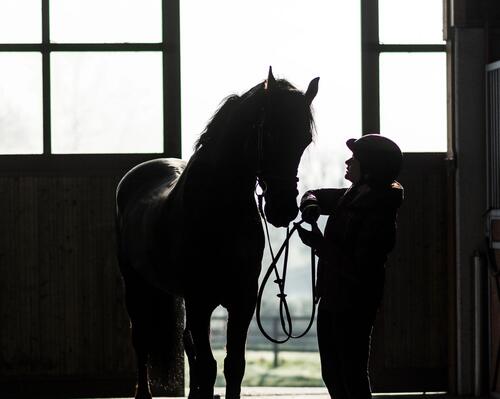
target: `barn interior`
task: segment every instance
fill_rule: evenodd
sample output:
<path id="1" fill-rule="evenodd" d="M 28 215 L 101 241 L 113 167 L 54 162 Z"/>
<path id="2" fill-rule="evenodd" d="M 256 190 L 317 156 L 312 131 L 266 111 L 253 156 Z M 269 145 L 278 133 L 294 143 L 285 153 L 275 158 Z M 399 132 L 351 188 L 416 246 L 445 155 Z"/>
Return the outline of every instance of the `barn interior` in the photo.
<path id="1" fill-rule="evenodd" d="M 39 64 L 40 107 L 39 150 L 5 152 L 2 128 L 9 115 L 9 107 L 0 112 L 0 396 L 6 398 L 71 397 L 134 397 L 135 369 L 128 317 L 124 307 L 122 279 L 116 261 L 114 208 L 116 186 L 123 174 L 140 162 L 159 157 L 182 158 L 185 145 L 182 141 L 181 118 L 182 3 L 178 0 L 158 0 L 161 17 L 161 41 L 132 43 L 92 42 L 58 42 L 51 39 L 51 7 L 58 5 L 56 0 L 33 1 L 39 9 L 40 41 L 3 42 L 0 29 L 0 61 L 13 54 L 37 54 Z M 440 54 L 445 57 L 446 131 L 441 132 L 447 143 L 440 151 L 404 151 L 404 167 L 398 179 L 405 188 L 405 201 L 398 218 L 398 244 L 390 256 L 385 299 L 373 333 L 370 367 L 373 391 L 378 394 L 401 394 L 500 398 L 500 2 L 496 0 L 442 0 L 442 43 L 381 43 L 379 5 L 385 0 L 359 0 L 360 42 L 361 134 L 381 131 L 381 56 L 388 54 Z M 161 60 L 161 151 L 134 151 L 129 149 L 115 153 L 65 153 L 56 146 L 54 113 L 67 112 L 51 105 L 56 93 L 50 91 L 58 53 L 157 53 Z M 181 300 L 167 316 L 176 330 L 176 358 L 166 386 L 153 388 L 157 396 L 180 397 L 187 396 L 183 349 L 181 340 L 184 318 Z M 243 391 L 254 397 L 281 396 L 328 397 L 324 388 L 252 388 Z M 408 126 L 426 116 L 413 108 Z M 304 2 L 303 6 L 314 10 L 315 2 Z M 16 78 L 3 75 L 0 81 Z M 418 21 L 424 31 L 425 19 Z"/>

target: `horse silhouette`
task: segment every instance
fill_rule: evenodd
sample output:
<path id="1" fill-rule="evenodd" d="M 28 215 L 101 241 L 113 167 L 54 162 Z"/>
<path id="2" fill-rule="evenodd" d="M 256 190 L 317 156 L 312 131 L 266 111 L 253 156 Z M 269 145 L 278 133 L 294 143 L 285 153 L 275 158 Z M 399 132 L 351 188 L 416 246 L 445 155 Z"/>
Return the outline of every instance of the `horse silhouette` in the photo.
<path id="1" fill-rule="evenodd" d="M 226 399 L 239 398 L 245 367 L 245 345 L 248 328 L 255 309 L 261 263 L 265 243 L 261 219 L 255 199 L 256 181 L 262 187 L 265 202 L 264 211 L 269 222 L 277 227 L 287 226 L 297 215 L 297 170 L 303 152 L 312 140 L 313 120 L 310 104 L 317 93 L 319 78 L 312 79 L 305 93 L 298 90 L 285 79 L 275 79 L 270 68 L 268 78 L 240 96 L 232 95 L 225 100 L 197 141 L 194 154 L 187 163 L 178 159 L 166 158 L 147 161 L 131 169 L 120 181 L 116 194 L 116 214 L 118 241 L 118 259 L 125 286 L 125 300 L 132 327 L 132 343 L 136 354 L 138 378 L 135 398 L 151 398 L 149 384 L 148 365 L 160 350 L 162 340 L 171 346 L 175 327 L 162 320 L 162 306 L 171 306 L 173 297 L 183 297 L 185 309 L 184 347 L 188 358 L 190 380 L 189 399 L 212 398 L 216 376 L 216 363 L 211 350 L 209 336 L 211 314 L 218 305 L 224 306 L 228 313 L 226 356 L 224 362 L 224 374 L 226 382 Z"/>

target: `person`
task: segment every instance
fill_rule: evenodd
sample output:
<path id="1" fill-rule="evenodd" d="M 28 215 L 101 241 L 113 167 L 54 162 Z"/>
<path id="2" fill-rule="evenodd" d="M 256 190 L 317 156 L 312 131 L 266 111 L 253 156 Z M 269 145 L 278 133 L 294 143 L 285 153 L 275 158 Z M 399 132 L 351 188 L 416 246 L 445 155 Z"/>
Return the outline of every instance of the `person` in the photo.
<path id="1" fill-rule="evenodd" d="M 322 377 L 330 395 L 336 399 L 360 399 L 371 398 L 368 364 L 371 334 L 377 311 L 382 300 L 385 276 L 385 263 L 388 255 L 395 245 L 397 212 L 403 200 L 403 187 L 396 180 L 402 165 L 402 154 L 400 148 L 391 140 L 379 134 L 367 134 L 358 139 L 350 139 L 346 143 L 353 156 L 346 161 L 347 168 L 345 178 L 353 183 L 348 189 L 319 189 L 306 192 L 300 201 L 303 220 L 314 219 L 318 213 L 329 215 L 323 236 L 314 222 L 311 232 L 298 225 L 299 235 L 303 243 L 313 248 L 318 256 L 317 294 L 320 298 L 317 320 L 317 331 Z"/>

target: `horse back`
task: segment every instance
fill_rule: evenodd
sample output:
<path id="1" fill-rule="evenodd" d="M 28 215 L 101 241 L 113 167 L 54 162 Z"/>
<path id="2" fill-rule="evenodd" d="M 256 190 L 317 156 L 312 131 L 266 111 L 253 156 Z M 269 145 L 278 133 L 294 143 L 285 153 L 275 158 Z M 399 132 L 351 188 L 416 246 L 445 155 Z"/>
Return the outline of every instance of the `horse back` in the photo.
<path id="1" fill-rule="evenodd" d="M 144 162 L 136 166 L 126 173 L 117 186 L 116 194 L 117 216 L 125 209 L 129 201 L 159 190 L 167 190 L 175 185 L 175 183 L 185 167 L 186 162 L 175 158 L 161 158 Z"/>
<path id="2" fill-rule="evenodd" d="M 140 164 L 133 168 L 122 178 L 117 187 L 116 194 L 116 218 L 119 262 L 123 273 L 123 267 L 131 268 L 136 272 L 146 281 L 154 285 L 163 280 L 160 275 L 165 259 L 158 259 L 158 249 L 167 246 L 166 238 L 162 233 L 165 208 L 173 201 L 173 193 L 186 164 L 183 160 L 171 158 L 162 158 L 148 161 Z M 171 248 L 175 248 L 175 246 L 167 245 Z M 170 276 L 175 280 L 174 276 Z"/>

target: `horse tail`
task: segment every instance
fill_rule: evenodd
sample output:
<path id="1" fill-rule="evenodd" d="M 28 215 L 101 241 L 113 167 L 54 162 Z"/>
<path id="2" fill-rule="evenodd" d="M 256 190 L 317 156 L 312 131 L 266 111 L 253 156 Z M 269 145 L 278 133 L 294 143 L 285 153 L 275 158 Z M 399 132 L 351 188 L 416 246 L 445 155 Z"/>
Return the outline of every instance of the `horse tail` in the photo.
<path id="1" fill-rule="evenodd" d="M 170 294 L 145 282 L 139 274 L 126 263 L 120 262 L 120 268 L 123 278 L 125 289 L 125 301 L 128 314 L 130 319 L 132 332 L 132 341 L 138 362 L 143 358 L 147 365 L 153 390 L 157 386 L 161 388 L 179 386 L 178 378 L 182 378 L 182 372 L 178 372 L 176 365 L 182 364 L 181 335 L 182 327 L 178 325 L 184 321 L 176 315 L 183 311 L 181 300 Z"/>
<path id="2" fill-rule="evenodd" d="M 150 339 L 151 339 L 150 362 L 150 376 L 152 384 L 157 384 L 163 387 L 184 385 L 178 379 L 183 379 L 183 370 L 177 370 L 179 364 L 183 364 L 182 337 L 182 326 L 183 322 L 182 318 L 176 317 L 182 310 L 183 305 L 181 300 L 165 292 L 158 290 L 154 301 L 152 310 L 153 320 L 151 324 Z"/>

